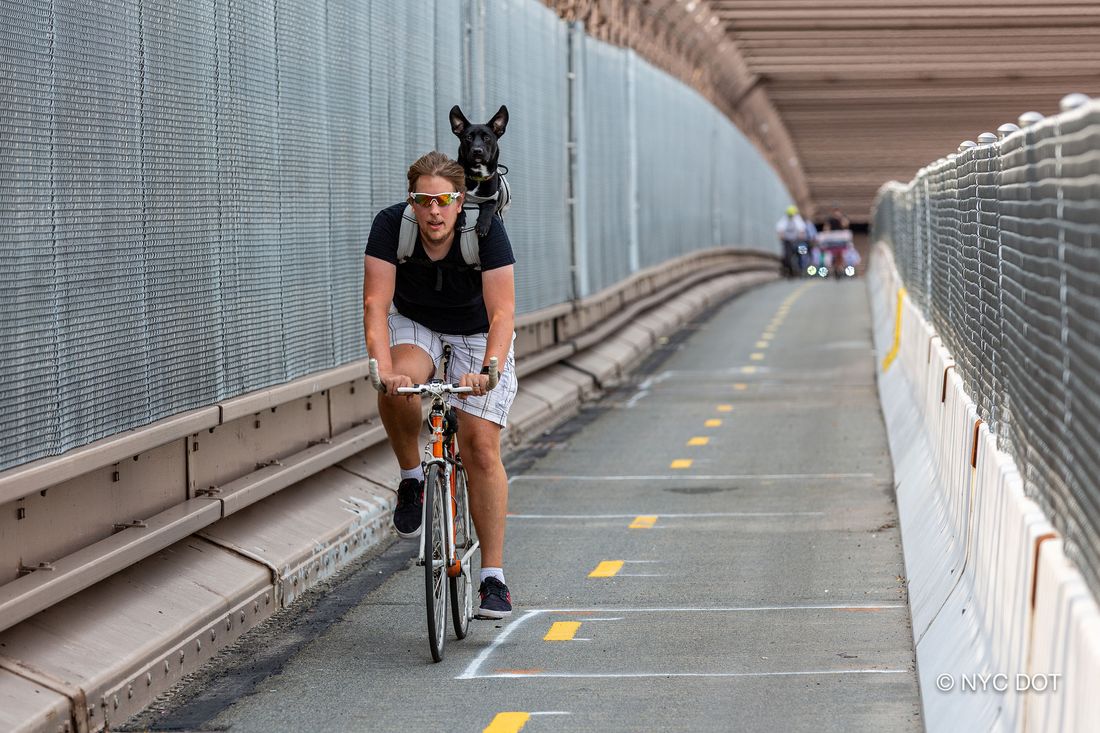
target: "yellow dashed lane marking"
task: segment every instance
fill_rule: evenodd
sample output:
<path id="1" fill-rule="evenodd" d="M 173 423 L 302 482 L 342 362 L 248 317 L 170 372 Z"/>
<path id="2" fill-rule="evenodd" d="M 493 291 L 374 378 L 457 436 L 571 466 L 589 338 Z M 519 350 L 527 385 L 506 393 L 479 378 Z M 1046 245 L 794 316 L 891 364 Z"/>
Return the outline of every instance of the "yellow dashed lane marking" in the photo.
<path id="1" fill-rule="evenodd" d="M 747 389 L 747 384 L 743 383 L 735 383 L 734 385 L 734 389 L 738 391 L 743 391 Z"/>
<path id="2" fill-rule="evenodd" d="M 723 424 L 721 419 L 709 419 L 705 421 L 705 427 L 719 427 Z"/>
<path id="3" fill-rule="evenodd" d="M 726 404 L 722 404 L 717 406 L 717 411 L 725 413 L 732 412 L 734 406 Z"/>
<path id="4" fill-rule="evenodd" d="M 670 464 L 670 468 L 675 469 L 683 469 L 690 468 L 693 462 L 692 459 L 676 459 Z"/>
<path id="5" fill-rule="evenodd" d="M 624 565 L 624 561 L 619 560 L 615 561 L 601 561 L 595 569 L 590 573 L 588 577 L 593 577 L 597 578 L 606 577 L 612 577 L 618 573 Z"/>
<path id="6" fill-rule="evenodd" d="M 765 355 L 759 352 L 755 352 L 750 355 L 750 359 L 754 361 L 760 361 L 764 359 Z"/>
<path id="7" fill-rule="evenodd" d="M 689 446 L 706 446 L 709 442 L 709 438 L 704 436 L 695 436 L 690 439 L 687 444 Z"/>
<path id="8" fill-rule="evenodd" d="M 568 641 L 573 639 L 578 630 L 582 622 L 554 622 L 547 633 L 544 637 L 544 641 Z"/>
<path id="9" fill-rule="evenodd" d="M 771 340 L 773 339 L 775 335 L 772 331 L 766 331 L 762 334 L 761 338 L 765 340 Z"/>
<path id="10" fill-rule="evenodd" d="M 496 715 L 490 725 L 483 729 L 483 733 L 516 733 L 522 729 L 530 718 L 530 714 L 525 712 L 501 712 Z"/>
<path id="11" fill-rule="evenodd" d="M 741 370 L 742 373 L 747 374 L 752 374 L 757 371 L 757 367 L 753 366 L 744 366 Z"/>
<path id="12" fill-rule="evenodd" d="M 629 526 L 630 529 L 648 529 L 653 527 L 658 519 L 658 515 L 638 515 Z"/>
<path id="13" fill-rule="evenodd" d="M 769 347 L 769 342 L 765 340 L 761 340 L 756 342 L 755 347 L 759 349 L 765 349 Z"/>

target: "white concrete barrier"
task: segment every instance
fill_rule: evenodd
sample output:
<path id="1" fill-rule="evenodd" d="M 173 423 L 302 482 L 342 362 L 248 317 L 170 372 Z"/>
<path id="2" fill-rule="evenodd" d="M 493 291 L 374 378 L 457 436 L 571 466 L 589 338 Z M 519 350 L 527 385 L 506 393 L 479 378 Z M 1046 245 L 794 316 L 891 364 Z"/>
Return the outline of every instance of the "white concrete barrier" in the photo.
<path id="1" fill-rule="evenodd" d="M 1052 538 L 1040 545 L 1030 662 L 1028 668 L 1032 689 L 1026 696 L 1026 731 L 1096 731 L 1100 724 L 1100 614 L 1096 604 L 1079 573 L 1064 555 L 1061 540 Z"/>
<path id="2" fill-rule="evenodd" d="M 1025 731 L 1100 731 L 1100 706 L 1094 696 L 1100 688 L 1100 610 L 1078 573 L 1065 558 L 1053 527 L 1036 503 L 1025 497 L 1019 473 L 1011 458 L 997 449 L 995 436 L 981 423 L 951 357 L 914 303 L 898 291 L 902 286 L 888 249 L 878 246 L 868 270 L 876 348 L 879 355 L 879 387 L 893 460 L 914 634 L 926 727 L 929 731 L 986 730 Z"/>

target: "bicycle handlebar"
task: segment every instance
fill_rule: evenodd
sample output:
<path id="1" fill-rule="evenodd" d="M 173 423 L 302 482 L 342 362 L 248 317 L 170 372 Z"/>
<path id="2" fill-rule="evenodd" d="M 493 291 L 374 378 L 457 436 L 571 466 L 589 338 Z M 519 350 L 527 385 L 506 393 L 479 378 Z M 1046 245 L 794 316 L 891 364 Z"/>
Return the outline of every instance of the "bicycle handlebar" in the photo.
<path id="1" fill-rule="evenodd" d="M 435 385 L 415 385 L 411 387 L 402 387 L 397 390 L 397 394 L 422 394 L 429 392 L 441 394 L 446 393 L 460 394 L 474 392 L 472 387 L 462 387 L 452 384 L 437 384 Z M 369 375 L 372 386 L 384 395 L 387 391 L 380 378 L 376 359 L 372 358 L 369 361 Z M 487 389 L 491 391 L 499 382 L 498 357 L 491 357 L 488 367 L 488 374 L 489 380 Z"/>

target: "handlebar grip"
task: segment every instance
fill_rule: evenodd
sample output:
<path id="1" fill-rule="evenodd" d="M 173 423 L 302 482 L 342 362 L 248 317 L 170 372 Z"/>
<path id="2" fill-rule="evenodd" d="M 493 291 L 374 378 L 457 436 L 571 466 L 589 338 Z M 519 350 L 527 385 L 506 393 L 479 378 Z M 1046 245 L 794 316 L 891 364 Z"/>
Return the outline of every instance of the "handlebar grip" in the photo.
<path id="1" fill-rule="evenodd" d="M 488 366 L 489 370 L 487 390 L 491 390 L 499 383 L 498 358 L 494 356 L 490 358 L 490 361 Z"/>
<path id="2" fill-rule="evenodd" d="M 369 375 L 372 386 L 378 391 L 385 394 L 387 390 L 380 378 L 378 370 L 378 365 L 376 359 L 372 358 L 369 361 Z"/>

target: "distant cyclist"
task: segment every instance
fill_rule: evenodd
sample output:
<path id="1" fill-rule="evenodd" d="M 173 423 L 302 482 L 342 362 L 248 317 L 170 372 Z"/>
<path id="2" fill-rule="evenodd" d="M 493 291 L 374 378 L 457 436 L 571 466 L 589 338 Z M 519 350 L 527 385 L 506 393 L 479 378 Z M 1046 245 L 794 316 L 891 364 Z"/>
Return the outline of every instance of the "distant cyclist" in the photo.
<path id="1" fill-rule="evenodd" d="M 474 389 L 473 393 L 452 404 L 460 413 L 459 449 L 469 477 L 470 510 L 481 545 L 480 604 L 478 616 L 499 619 L 511 616 L 511 599 L 503 573 L 503 548 L 509 486 L 500 453 L 501 432 L 517 390 L 513 347 L 515 314 L 514 255 L 502 221 L 494 216 L 487 236 L 476 241 L 476 264 L 471 264 L 459 243 L 466 216 L 461 207 L 465 196 L 465 172 L 458 163 L 434 150 L 418 159 L 408 170 L 408 201 L 415 223 L 415 241 L 407 257 L 399 256 L 405 201 L 377 213 L 366 246 L 364 266 L 364 327 L 368 353 L 376 359 L 385 394 L 379 393 L 379 413 L 402 472 L 393 523 L 400 537 L 418 537 L 421 530 L 424 478 L 418 442 L 422 420 L 420 398 L 395 395 L 397 388 L 431 380 L 446 343 L 452 348 L 449 380 Z M 499 385 L 488 391 L 488 363 L 495 356 L 501 366 Z"/>
<path id="2" fill-rule="evenodd" d="M 808 231 L 806 222 L 800 215 L 796 206 L 792 205 L 786 209 L 785 215 L 777 222 L 776 231 L 783 248 L 783 256 L 784 268 L 790 278 L 801 275 L 803 266 L 798 250 L 799 246 L 807 247 Z"/>

